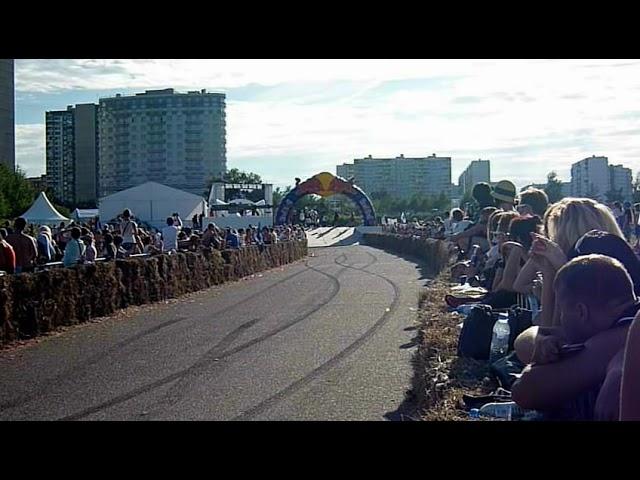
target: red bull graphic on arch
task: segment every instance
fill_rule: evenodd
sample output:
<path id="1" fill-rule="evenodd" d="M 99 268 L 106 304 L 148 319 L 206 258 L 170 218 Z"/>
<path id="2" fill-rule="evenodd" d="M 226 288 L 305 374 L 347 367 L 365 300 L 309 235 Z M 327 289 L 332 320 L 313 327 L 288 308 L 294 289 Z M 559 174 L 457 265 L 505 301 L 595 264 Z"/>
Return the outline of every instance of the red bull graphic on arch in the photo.
<path id="1" fill-rule="evenodd" d="M 297 185 L 282 201 L 279 206 L 276 215 L 275 222 L 277 225 L 286 224 L 292 208 L 299 199 L 306 195 L 313 194 L 325 197 L 337 194 L 342 194 L 346 196 L 357 205 L 361 212 L 365 226 L 376 226 L 376 221 L 375 210 L 369 198 L 360 188 L 340 177 L 337 177 L 327 172 L 322 172 Z"/>

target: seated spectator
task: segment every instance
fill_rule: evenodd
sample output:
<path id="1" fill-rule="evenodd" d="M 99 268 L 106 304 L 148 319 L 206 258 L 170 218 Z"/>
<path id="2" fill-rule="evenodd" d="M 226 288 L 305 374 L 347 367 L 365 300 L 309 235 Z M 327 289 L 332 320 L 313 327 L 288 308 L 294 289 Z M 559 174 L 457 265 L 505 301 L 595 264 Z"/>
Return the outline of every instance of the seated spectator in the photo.
<path id="1" fill-rule="evenodd" d="M 491 196 L 495 199 L 496 207 L 504 211 L 515 211 L 515 206 L 516 188 L 514 184 L 507 180 L 502 180 L 496 184 L 491 193 Z"/>
<path id="2" fill-rule="evenodd" d="M 32 271 L 37 259 L 37 244 L 36 239 L 24 233 L 27 223 L 24 218 L 20 217 L 14 221 L 14 233 L 8 235 L 5 240 L 11 245 L 14 251 L 16 264 L 15 273 L 21 273 L 24 271 Z"/>
<path id="3" fill-rule="evenodd" d="M 524 205 L 528 205 L 532 211 L 532 215 L 536 215 L 541 218 L 543 218 L 548 207 L 549 203 L 548 197 L 545 191 L 537 188 L 530 187 L 519 194 L 519 206 Z M 526 213 L 520 212 L 521 216 Z"/>
<path id="4" fill-rule="evenodd" d="M 479 245 L 483 252 L 487 252 L 491 246 L 487 238 L 487 225 L 492 214 L 497 211 L 496 207 L 490 206 L 482 209 L 477 223 L 461 232 L 454 235 L 450 238 L 451 241 L 457 243 L 463 239 L 469 240 L 464 251 L 468 251 L 471 249 L 471 245 Z"/>
<path id="5" fill-rule="evenodd" d="M 580 198 L 566 198 L 548 208 L 543 221 L 545 235 L 532 234 L 533 241 L 529 258 L 512 285 L 515 291 L 528 294 L 539 271 L 543 277 L 542 311 L 538 319 L 541 325 L 549 326 L 559 324 L 558 313 L 554 311 L 555 301 L 555 294 L 552 287 L 555 275 L 559 268 L 566 263 L 571 256 L 575 244 L 584 234 L 593 229 L 608 232 L 623 238 L 622 233 L 609 209 L 604 205 L 590 199 Z"/>
<path id="6" fill-rule="evenodd" d="M 0 231 L 0 270 L 10 274 L 14 274 L 16 265 L 15 254 L 12 246 L 5 240 L 8 234 L 6 229 L 2 228 Z"/>
<path id="7" fill-rule="evenodd" d="M 94 244 L 94 239 L 93 234 L 89 233 L 81 237 L 82 241 L 85 246 L 85 251 L 84 260 L 89 263 L 95 263 L 97 256 L 97 250 Z"/>
<path id="8" fill-rule="evenodd" d="M 162 229 L 162 238 L 164 243 L 164 247 L 163 251 L 168 252 L 174 251 L 173 252 L 177 251 L 178 245 L 177 246 L 179 228 L 174 225 L 175 220 L 173 219 L 176 217 L 168 217 L 166 221 L 167 226 Z"/>
<path id="9" fill-rule="evenodd" d="M 64 267 L 70 267 L 82 262 L 84 258 L 85 246 L 80 240 L 81 234 L 81 230 L 77 227 L 73 227 L 71 230 L 71 238 L 67 244 L 64 251 L 63 261 Z"/>
<path id="10" fill-rule="evenodd" d="M 521 376 L 512 386 L 512 397 L 521 408 L 545 411 L 549 418 L 583 420 L 593 419 L 597 397 L 606 375 L 607 366 L 624 345 L 629 324 L 640 308 L 631 279 L 622 264 L 613 258 L 595 254 L 575 258 L 561 268 L 558 272 L 554 283 L 560 315 L 560 326 L 551 328 L 535 327 L 526 331 L 517 338 L 515 346 L 518 357 L 524 362 L 529 364 L 523 371 Z M 584 344 L 584 349 L 572 355 L 563 355 L 561 348 L 567 344 Z"/>

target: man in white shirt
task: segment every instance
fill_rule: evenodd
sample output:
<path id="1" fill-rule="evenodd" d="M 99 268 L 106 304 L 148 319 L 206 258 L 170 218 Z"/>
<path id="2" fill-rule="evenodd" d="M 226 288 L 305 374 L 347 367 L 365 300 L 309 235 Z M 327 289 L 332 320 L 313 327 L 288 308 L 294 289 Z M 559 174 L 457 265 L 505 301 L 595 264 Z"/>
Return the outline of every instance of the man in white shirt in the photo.
<path id="1" fill-rule="evenodd" d="M 164 245 L 163 250 L 164 252 L 175 251 L 177 250 L 177 239 L 179 228 L 174 225 L 174 218 L 168 217 L 166 221 L 167 227 L 162 228 L 162 237 Z"/>

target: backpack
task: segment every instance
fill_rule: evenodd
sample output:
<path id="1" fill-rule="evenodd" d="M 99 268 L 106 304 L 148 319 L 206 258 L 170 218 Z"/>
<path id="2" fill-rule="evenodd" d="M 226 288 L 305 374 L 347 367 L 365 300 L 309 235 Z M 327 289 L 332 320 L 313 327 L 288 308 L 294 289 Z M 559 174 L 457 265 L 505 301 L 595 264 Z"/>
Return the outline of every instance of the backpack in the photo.
<path id="1" fill-rule="evenodd" d="M 494 315 L 492 307 L 488 305 L 479 304 L 472 307 L 467 317 L 464 322 L 459 338 L 457 352 L 458 356 L 473 358 L 479 360 L 487 360 L 489 356 L 494 324 L 497 320 L 497 315 Z"/>
<path id="2" fill-rule="evenodd" d="M 498 318 L 498 312 L 493 310 L 491 306 L 484 304 L 479 304 L 473 306 L 463 325 L 459 338 L 457 352 L 458 356 L 463 357 L 473 358 L 477 360 L 488 360 L 490 356 L 490 350 L 493 333 L 493 328 Z M 532 325 L 532 311 L 518 307 L 514 307 L 509 310 L 508 322 L 510 327 L 509 344 L 509 351 L 513 350 L 513 346 L 517 336 Z"/>

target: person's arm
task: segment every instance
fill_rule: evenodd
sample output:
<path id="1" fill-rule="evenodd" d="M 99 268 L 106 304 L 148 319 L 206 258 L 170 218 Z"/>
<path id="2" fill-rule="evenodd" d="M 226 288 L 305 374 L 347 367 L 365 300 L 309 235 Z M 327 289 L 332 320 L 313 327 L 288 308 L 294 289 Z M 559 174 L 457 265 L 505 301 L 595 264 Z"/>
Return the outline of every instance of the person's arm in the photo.
<path id="1" fill-rule="evenodd" d="M 524 248 L 516 244 L 508 246 L 510 247 L 507 254 L 507 259 L 500 283 L 496 286 L 495 290 L 502 290 L 513 291 L 513 284 L 518 275 L 522 258 L 525 253 Z"/>
<path id="2" fill-rule="evenodd" d="M 585 348 L 580 352 L 554 363 L 539 365 L 535 364 L 529 365 L 524 369 L 520 378 L 512 385 L 512 398 L 523 409 L 543 410 L 557 408 L 566 402 L 573 399 L 580 394 L 601 384 L 605 377 L 608 364 L 624 344 L 628 328 L 618 327 L 598 334 L 585 342 Z"/>
<path id="3" fill-rule="evenodd" d="M 456 242 L 461 239 L 482 235 L 486 233 L 486 224 L 477 224 L 462 232 L 452 235 L 449 239 L 454 242 Z"/>
<path id="4" fill-rule="evenodd" d="M 548 327 L 532 326 L 523 331 L 514 341 L 514 348 L 516 355 L 523 363 L 527 364 L 531 363 L 536 349 L 536 343 L 542 336 L 562 338 L 563 334 L 562 329 L 557 327 Z"/>
<path id="5" fill-rule="evenodd" d="M 625 421 L 629 420 L 636 421 L 640 420 L 640 335 L 640 315 L 637 315 L 629 329 L 624 356 L 621 392 L 620 415 L 620 420 Z"/>
<path id="6" fill-rule="evenodd" d="M 536 277 L 537 273 L 539 269 L 536 263 L 533 259 L 529 258 L 521 269 L 513 283 L 512 287 L 515 292 L 523 294 L 530 294 L 532 290 L 533 281 Z"/>

